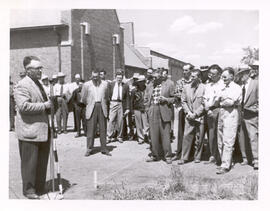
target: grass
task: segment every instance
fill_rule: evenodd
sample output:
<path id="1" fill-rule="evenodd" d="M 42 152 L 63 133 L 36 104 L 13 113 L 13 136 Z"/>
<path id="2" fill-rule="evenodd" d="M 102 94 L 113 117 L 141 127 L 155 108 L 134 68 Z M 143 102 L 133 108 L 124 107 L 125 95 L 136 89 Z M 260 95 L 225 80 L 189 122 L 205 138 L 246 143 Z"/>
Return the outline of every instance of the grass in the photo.
<path id="1" fill-rule="evenodd" d="M 236 178 L 232 179 L 228 179 L 225 177 L 219 178 L 215 178 L 199 177 L 193 174 L 189 174 L 185 175 L 185 173 L 181 171 L 181 169 L 176 167 L 172 167 L 171 174 L 169 178 L 162 178 L 158 180 L 156 185 L 152 186 L 147 186 L 143 188 L 135 189 L 129 189 L 126 184 L 122 183 L 122 185 L 115 186 L 109 193 L 103 196 L 104 199 L 121 200 L 257 200 L 258 194 L 258 175 L 249 175 Z"/>

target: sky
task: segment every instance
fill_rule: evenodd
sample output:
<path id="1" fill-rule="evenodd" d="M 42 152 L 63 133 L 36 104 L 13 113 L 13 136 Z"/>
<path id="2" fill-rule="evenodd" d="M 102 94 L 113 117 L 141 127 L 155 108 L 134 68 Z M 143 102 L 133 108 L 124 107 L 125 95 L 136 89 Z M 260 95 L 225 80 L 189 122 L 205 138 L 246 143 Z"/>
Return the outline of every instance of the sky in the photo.
<path id="1" fill-rule="evenodd" d="M 236 67 L 240 65 L 240 61 L 244 53 L 242 48 L 249 46 L 254 47 L 259 47 L 259 12 L 255 10 L 164 10 L 124 10 L 116 9 L 120 22 L 134 22 L 135 45 L 149 47 L 154 50 L 185 62 L 189 62 L 197 66 L 210 65 L 216 63 L 223 67 L 230 66 Z M 10 20 L 10 26 L 34 24 L 44 24 L 60 22 L 60 10 L 35 10 L 31 12 L 30 18 L 25 11 L 17 10 L 11 13 Z"/>
<path id="2" fill-rule="evenodd" d="M 249 46 L 254 47 L 259 47 L 259 31 L 258 27 L 259 19 L 259 15 L 258 11 L 244 10 L 117 10 L 118 16 L 121 22 L 134 22 L 135 44 L 139 46 L 146 46 L 154 50 L 185 62 L 189 62 L 197 66 L 208 65 L 216 63 L 223 67 L 230 66 L 240 66 L 240 61 L 244 54 L 242 48 Z"/>

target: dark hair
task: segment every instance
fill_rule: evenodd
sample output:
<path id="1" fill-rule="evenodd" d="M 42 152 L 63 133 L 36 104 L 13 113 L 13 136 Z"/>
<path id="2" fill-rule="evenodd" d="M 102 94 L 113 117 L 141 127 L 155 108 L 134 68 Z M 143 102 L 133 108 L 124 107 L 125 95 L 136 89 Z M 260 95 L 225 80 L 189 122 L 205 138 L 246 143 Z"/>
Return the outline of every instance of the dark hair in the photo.
<path id="1" fill-rule="evenodd" d="M 99 73 L 104 72 L 104 75 L 106 75 L 106 73 L 107 73 L 105 69 L 101 69 L 99 72 Z"/>
<path id="2" fill-rule="evenodd" d="M 40 59 L 38 57 L 34 56 L 25 56 L 23 61 L 23 65 L 25 69 L 26 67 L 26 66 L 30 64 L 32 60 L 40 61 Z"/>
<path id="3" fill-rule="evenodd" d="M 227 67 L 225 68 L 224 68 L 223 72 L 228 71 L 228 73 L 234 76 L 235 74 L 234 69 L 231 67 Z"/>
<path id="4" fill-rule="evenodd" d="M 198 77 L 201 78 L 201 71 L 198 69 L 193 69 L 192 68 L 191 73 L 195 73 L 193 72 L 197 73 Z"/>
<path id="5" fill-rule="evenodd" d="M 208 69 L 209 72 L 211 69 L 215 69 L 218 70 L 219 73 L 222 73 L 222 69 L 219 65 L 215 64 L 211 65 Z"/>
<path id="6" fill-rule="evenodd" d="M 161 72 L 164 73 L 162 72 L 166 72 L 167 75 L 168 73 L 168 69 L 162 68 Z"/>
<path id="7" fill-rule="evenodd" d="M 124 74 L 123 75 L 123 70 L 119 68 L 119 69 L 116 70 L 115 76 L 119 75 L 123 76 Z"/>

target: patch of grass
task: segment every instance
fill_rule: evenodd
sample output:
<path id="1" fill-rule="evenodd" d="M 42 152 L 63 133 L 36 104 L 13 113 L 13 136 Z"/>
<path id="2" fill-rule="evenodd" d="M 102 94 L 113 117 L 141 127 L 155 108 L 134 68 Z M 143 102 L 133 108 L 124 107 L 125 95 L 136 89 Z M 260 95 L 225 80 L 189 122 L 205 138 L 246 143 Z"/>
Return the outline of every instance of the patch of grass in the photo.
<path id="1" fill-rule="evenodd" d="M 258 196 L 258 175 L 250 175 L 244 176 L 231 180 L 226 179 L 225 177 L 220 178 L 216 178 L 200 177 L 193 174 L 187 173 L 182 172 L 180 168 L 172 167 L 171 172 L 171 176 L 168 178 L 162 178 L 158 180 L 156 185 L 151 186 L 147 186 L 143 188 L 135 189 L 129 189 L 126 184 L 122 183 L 122 185 L 115 186 L 106 197 L 104 194 L 104 199 L 123 200 L 256 200 Z"/>

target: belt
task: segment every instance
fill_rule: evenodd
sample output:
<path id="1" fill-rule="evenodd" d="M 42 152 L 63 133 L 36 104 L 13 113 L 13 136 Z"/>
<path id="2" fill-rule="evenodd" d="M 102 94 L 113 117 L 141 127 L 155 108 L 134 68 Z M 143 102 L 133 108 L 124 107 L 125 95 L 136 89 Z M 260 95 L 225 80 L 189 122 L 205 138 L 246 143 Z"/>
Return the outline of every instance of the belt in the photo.
<path id="1" fill-rule="evenodd" d="M 101 103 L 101 101 L 97 101 L 94 103 Z"/>
<path id="2" fill-rule="evenodd" d="M 111 100 L 111 102 L 122 102 L 122 100 Z"/>
<path id="3" fill-rule="evenodd" d="M 233 108 L 238 108 L 238 105 L 234 105 L 232 106 L 219 106 L 219 107 L 224 109 Z"/>

